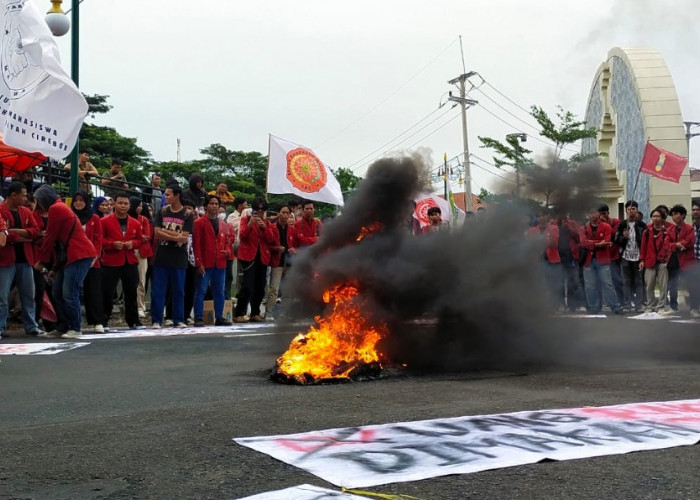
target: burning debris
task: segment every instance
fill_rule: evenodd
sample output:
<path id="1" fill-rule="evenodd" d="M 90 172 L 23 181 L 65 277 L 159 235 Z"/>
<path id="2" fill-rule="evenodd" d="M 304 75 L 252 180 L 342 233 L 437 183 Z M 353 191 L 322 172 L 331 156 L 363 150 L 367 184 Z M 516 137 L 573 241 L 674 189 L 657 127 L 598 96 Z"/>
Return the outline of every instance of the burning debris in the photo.
<path id="1" fill-rule="evenodd" d="M 272 377 L 277 380 L 304 384 L 334 380 L 338 381 L 377 376 L 381 370 L 382 355 L 377 351 L 377 344 L 387 333 L 386 325 L 379 323 L 375 325 L 362 314 L 362 301 L 357 287 L 350 285 L 339 285 L 324 293 L 323 301 L 331 306 L 331 311 L 328 315 L 315 317 L 318 327 L 311 327 L 307 333 L 297 335 L 285 353 L 277 359 L 277 365 Z"/>
<path id="2" fill-rule="evenodd" d="M 318 242 L 297 256 L 285 283 L 285 292 L 299 299 L 285 305 L 284 314 L 290 322 L 314 316 L 318 325 L 297 336 L 277 362 L 273 375 L 274 380 L 302 384 L 344 380 L 376 374 L 390 365 L 407 365 L 415 371 L 461 371 L 477 369 L 509 369 L 556 363 L 561 349 L 543 340 L 554 327 L 540 267 L 541 251 L 522 236 L 529 225 L 528 211 L 517 205 L 494 207 L 467 224 L 448 231 L 414 237 L 410 232 L 414 198 L 427 191 L 427 169 L 419 157 L 382 158 L 371 166 L 359 189 L 343 209 L 343 214 L 325 226 Z M 320 314 L 321 297 L 328 313 Z"/>

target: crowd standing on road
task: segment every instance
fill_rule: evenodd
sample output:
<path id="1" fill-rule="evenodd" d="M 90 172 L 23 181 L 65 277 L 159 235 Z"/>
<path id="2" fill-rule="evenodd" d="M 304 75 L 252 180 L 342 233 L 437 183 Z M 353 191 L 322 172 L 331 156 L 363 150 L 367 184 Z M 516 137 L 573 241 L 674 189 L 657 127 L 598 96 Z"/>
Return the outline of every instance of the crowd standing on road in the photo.
<path id="1" fill-rule="evenodd" d="M 193 174 L 185 191 L 175 179 L 168 179 L 163 188 L 160 175 L 155 172 L 141 196 L 129 196 L 120 160 L 114 159 L 108 173 L 100 177 L 85 151 L 78 156 L 80 187 L 67 207 L 49 185 L 41 186 L 29 197 L 27 182 L 11 182 L 0 206 L 0 335 L 6 330 L 9 313 L 19 311 L 26 335 L 80 339 L 83 329 L 101 334 L 119 319 L 130 329 L 197 326 L 270 321 L 282 294 L 284 277 L 299 250 L 316 243 L 324 228 L 312 201 L 294 199 L 270 211 L 264 197 L 249 201 L 232 195 L 223 181 L 207 193 L 201 175 Z M 582 225 L 565 215 L 541 211 L 524 232 L 524 238 L 542 249 L 539 265 L 548 290 L 551 310 L 599 314 L 606 308 L 615 314 L 654 312 L 665 315 L 679 311 L 679 295 L 685 295 L 691 317 L 700 317 L 700 202 L 692 202 L 692 223 L 686 223 L 687 211 L 683 205 L 655 207 L 646 223 L 634 199 L 625 203 L 625 219 L 612 218 L 607 204 L 590 211 Z M 428 211 L 429 222 L 422 229 L 414 218 L 406 227 L 415 237 L 452 230 L 436 206 Z M 107 196 L 92 197 L 90 178 L 96 178 Z M 205 322 L 205 302 L 211 299 L 212 322 Z M 121 306 L 124 318 L 114 318 L 114 303 Z M 13 307 L 11 290 L 16 290 L 16 303 Z M 144 324 L 150 311 L 150 325 Z M 83 307 L 86 326 L 82 326 Z"/>

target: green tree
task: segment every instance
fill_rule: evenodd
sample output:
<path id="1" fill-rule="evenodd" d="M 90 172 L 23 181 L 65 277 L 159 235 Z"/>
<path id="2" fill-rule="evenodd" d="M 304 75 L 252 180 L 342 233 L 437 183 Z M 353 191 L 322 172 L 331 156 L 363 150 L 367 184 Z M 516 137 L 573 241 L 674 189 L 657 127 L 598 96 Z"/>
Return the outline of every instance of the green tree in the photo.
<path id="1" fill-rule="evenodd" d="M 355 190 L 361 182 L 362 178 L 356 176 L 352 170 L 344 167 L 340 167 L 336 170 L 331 170 L 338 181 L 340 185 L 342 194 L 345 194 Z"/>
<path id="2" fill-rule="evenodd" d="M 554 157 L 555 161 L 559 159 L 564 146 L 574 143 L 585 138 L 595 138 L 598 131 L 594 128 L 588 128 L 585 121 L 577 121 L 575 115 L 569 111 L 565 111 L 561 106 L 557 106 L 557 110 L 556 115 L 558 119 L 557 125 L 542 108 L 534 105 L 531 108 L 531 114 L 541 127 L 541 135 L 549 139 L 555 143 L 555 153 Z"/>

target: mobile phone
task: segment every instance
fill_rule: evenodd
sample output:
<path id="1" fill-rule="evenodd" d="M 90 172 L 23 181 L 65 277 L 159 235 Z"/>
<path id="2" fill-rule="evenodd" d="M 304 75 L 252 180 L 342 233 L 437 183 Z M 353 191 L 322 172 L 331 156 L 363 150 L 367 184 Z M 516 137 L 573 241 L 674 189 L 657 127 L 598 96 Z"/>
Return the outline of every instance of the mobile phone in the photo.
<path id="1" fill-rule="evenodd" d="M 258 212 L 257 210 L 253 210 L 251 214 L 253 216 L 258 216 Z"/>

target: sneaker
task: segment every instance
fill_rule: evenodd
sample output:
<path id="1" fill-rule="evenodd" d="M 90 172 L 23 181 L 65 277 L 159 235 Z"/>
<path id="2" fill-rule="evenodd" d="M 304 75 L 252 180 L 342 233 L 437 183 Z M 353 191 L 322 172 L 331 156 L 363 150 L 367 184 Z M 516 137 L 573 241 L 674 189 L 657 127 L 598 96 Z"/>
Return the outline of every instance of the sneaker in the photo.
<path id="1" fill-rule="evenodd" d="M 145 311 L 143 310 L 139 310 L 138 313 L 138 317 L 142 319 L 146 317 Z"/>
<path id="2" fill-rule="evenodd" d="M 173 324 L 174 328 L 180 329 L 184 329 L 188 327 L 189 326 L 185 323 L 179 323 L 174 325 Z"/>
<path id="3" fill-rule="evenodd" d="M 129 326 L 129 329 L 134 330 L 140 330 L 145 329 L 145 326 L 140 323 L 136 323 L 134 324 Z"/>
<path id="4" fill-rule="evenodd" d="M 194 323 L 195 322 L 191 319 L 193 318 L 187 318 L 185 324 L 188 325 L 193 325 Z"/>
<path id="5" fill-rule="evenodd" d="M 667 308 L 657 312 L 661 315 L 666 316 L 674 315 L 676 313 L 673 309 Z"/>
<path id="6" fill-rule="evenodd" d="M 40 329 L 38 329 L 30 332 L 26 332 L 26 336 L 43 337 L 46 332 Z"/>
<path id="7" fill-rule="evenodd" d="M 273 322 L 275 321 L 275 318 L 271 316 L 267 315 L 266 314 L 265 319 L 266 321 Z"/>
<path id="8" fill-rule="evenodd" d="M 60 337 L 60 338 L 65 339 L 77 339 L 82 338 L 82 333 L 79 331 L 71 330 L 66 331 L 68 332 L 63 333 Z"/>
<path id="9" fill-rule="evenodd" d="M 265 318 L 263 316 L 259 315 L 253 315 L 255 316 L 251 316 L 249 320 L 251 322 L 264 322 L 265 320 Z"/>
<path id="10" fill-rule="evenodd" d="M 223 318 L 217 318 L 215 321 L 215 326 L 232 326 L 232 322 L 229 321 Z"/>
<path id="11" fill-rule="evenodd" d="M 204 327 L 205 325 L 205 323 L 200 319 L 196 319 L 194 322 L 194 326 L 197 327 Z"/>
<path id="12" fill-rule="evenodd" d="M 161 329 L 161 325 L 157 323 L 154 323 L 151 325 L 151 329 Z"/>
<path id="13" fill-rule="evenodd" d="M 106 328 L 102 325 L 100 324 L 96 324 L 92 329 L 93 332 L 96 333 L 105 333 L 105 331 L 108 331 L 108 328 Z"/>
<path id="14" fill-rule="evenodd" d="M 239 317 L 234 317 L 233 322 L 236 323 L 245 323 L 249 321 L 249 318 L 245 316 L 237 316 Z"/>
<path id="15" fill-rule="evenodd" d="M 55 329 L 49 332 L 46 332 L 39 337 L 43 338 L 61 338 L 61 336 L 67 332 L 63 332 L 57 329 Z"/>
<path id="16" fill-rule="evenodd" d="M 690 310 L 690 316 L 694 318 L 700 318 L 700 309 L 694 309 Z"/>
<path id="17" fill-rule="evenodd" d="M 163 322 L 163 326 L 166 327 L 170 327 L 174 325 L 172 320 L 171 319 L 167 319 Z"/>

